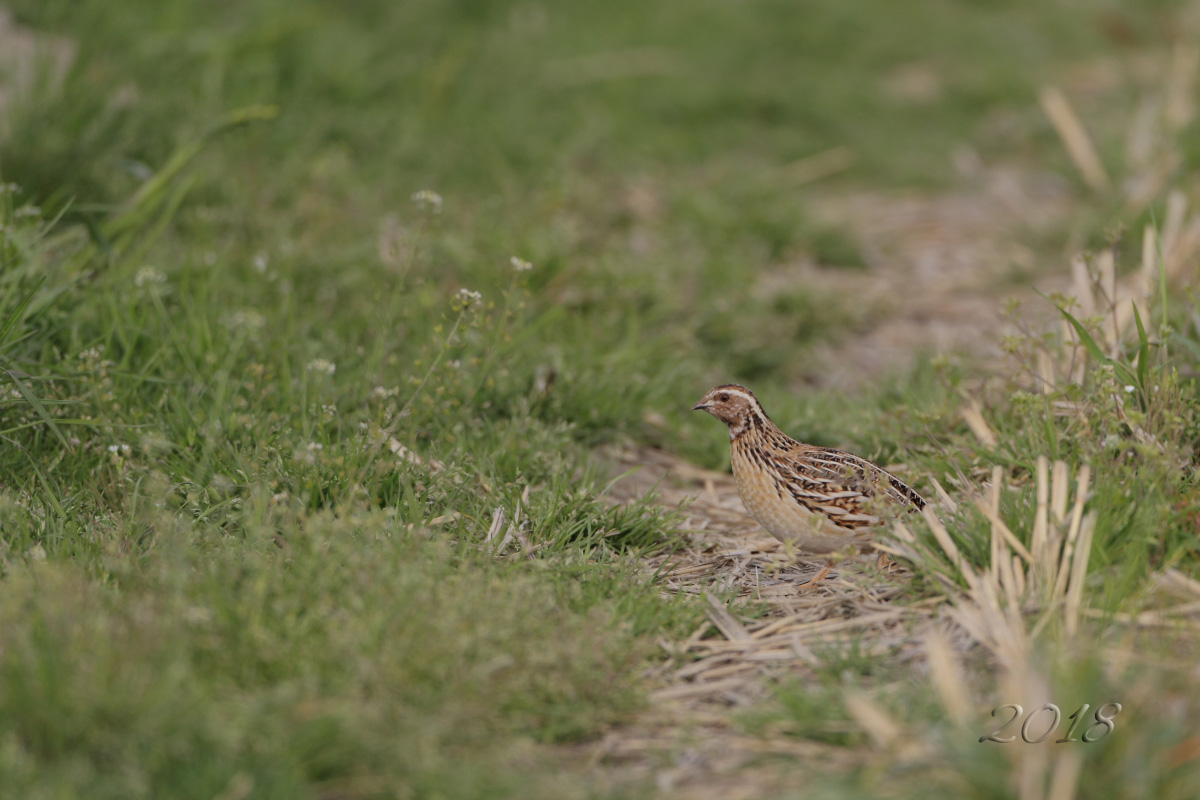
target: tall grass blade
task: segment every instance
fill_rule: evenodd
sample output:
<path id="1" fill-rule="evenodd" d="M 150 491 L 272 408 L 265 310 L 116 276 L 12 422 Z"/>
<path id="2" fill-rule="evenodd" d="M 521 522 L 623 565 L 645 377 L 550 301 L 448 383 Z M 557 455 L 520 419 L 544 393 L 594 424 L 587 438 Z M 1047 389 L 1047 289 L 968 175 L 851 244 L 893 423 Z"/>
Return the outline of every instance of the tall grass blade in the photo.
<path id="1" fill-rule="evenodd" d="M 1064 308 L 1058 306 L 1058 309 L 1075 332 L 1091 357 L 1098 363 L 1111 366 L 1123 382 L 1129 384 L 1135 383 L 1137 379 L 1132 370 L 1127 366 L 1107 356 L 1099 346 L 1083 324 Z"/>
<path id="2" fill-rule="evenodd" d="M 1149 358 L 1149 341 L 1136 303 L 1132 303 L 1132 308 L 1138 335 L 1139 345 L 1137 370 L 1138 386 L 1142 392 L 1144 400 Z"/>
<path id="3" fill-rule="evenodd" d="M 12 334 L 16 326 L 23 318 L 35 295 L 45 281 L 45 274 L 36 278 L 34 284 L 25 294 L 0 325 L 0 353 L 7 348 L 9 338 Z"/>
<path id="4" fill-rule="evenodd" d="M 68 447 L 69 443 L 58 427 L 54 419 L 41 401 L 18 376 L 13 370 L 6 369 L 2 370 L 25 400 L 34 410 L 64 447 Z"/>

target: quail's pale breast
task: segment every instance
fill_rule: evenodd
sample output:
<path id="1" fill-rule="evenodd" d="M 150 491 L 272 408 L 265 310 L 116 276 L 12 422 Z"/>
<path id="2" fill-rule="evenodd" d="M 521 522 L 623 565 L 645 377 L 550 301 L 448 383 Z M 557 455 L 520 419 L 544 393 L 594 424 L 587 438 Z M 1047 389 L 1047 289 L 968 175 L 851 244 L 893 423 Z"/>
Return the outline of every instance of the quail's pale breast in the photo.
<path id="1" fill-rule="evenodd" d="M 770 476 L 768 472 L 743 456 L 734 447 L 731 460 L 736 487 L 743 504 L 754 519 L 779 540 L 794 543 L 807 552 L 824 553 L 866 543 L 869 535 L 863 530 L 853 531 L 833 524 L 826 515 L 810 511 L 785 492 Z"/>

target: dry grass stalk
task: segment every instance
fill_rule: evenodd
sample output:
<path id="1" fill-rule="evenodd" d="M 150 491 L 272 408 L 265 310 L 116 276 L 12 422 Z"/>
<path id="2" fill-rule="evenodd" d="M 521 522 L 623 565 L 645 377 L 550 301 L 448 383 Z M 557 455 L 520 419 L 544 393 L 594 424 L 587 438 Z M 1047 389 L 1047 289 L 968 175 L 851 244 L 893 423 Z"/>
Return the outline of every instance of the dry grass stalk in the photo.
<path id="1" fill-rule="evenodd" d="M 1174 568 L 1168 567 L 1157 576 L 1157 583 L 1185 597 L 1200 597 L 1200 582 L 1185 575 Z"/>
<path id="2" fill-rule="evenodd" d="M 1186 127 L 1194 116 L 1194 99 L 1197 70 L 1200 70 L 1200 52 L 1194 44 L 1180 42 L 1175 44 L 1168 78 L 1165 117 L 1171 133 L 1175 133 Z"/>
<path id="3" fill-rule="evenodd" d="M 1051 779 L 1049 790 L 1046 796 L 1048 800 L 1074 800 L 1081 772 L 1083 757 L 1082 751 L 1076 749 L 1058 753 Z"/>
<path id="4" fill-rule="evenodd" d="M 1082 255 L 1077 255 L 1071 260 L 1072 285 L 1074 296 L 1079 304 L 1079 311 L 1083 317 L 1090 317 L 1095 315 L 1096 307 L 1091 277 L 1089 273 L 1086 261 Z"/>
<path id="5" fill-rule="evenodd" d="M 1163 225 L 1161 241 L 1161 251 L 1164 257 L 1168 257 L 1174 249 L 1183 229 L 1187 207 L 1187 200 L 1183 192 L 1174 188 L 1168 195 L 1166 213 Z"/>
<path id="6" fill-rule="evenodd" d="M 994 448 L 997 444 L 997 439 L 984 418 L 979 403 L 973 398 L 969 398 L 961 410 L 962 417 L 976 438 L 987 448 Z"/>
<path id="7" fill-rule="evenodd" d="M 1083 587 L 1086 576 L 1092 541 L 1095 519 L 1094 514 L 1087 514 L 1083 518 L 1077 538 L 1079 543 L 1071 561 L 1071 573 L 1066 593 L 1066 602 L 1064 614 L 1068 636 L 1074 635 L 1078 628 L 1079 611 L 1081 604 Z"/>
<path id="8" fill-rule="evenodd" d="M 1040 391 L 1044 394 L 1053 394 L 1057 389 L 1056 370 L 1052 359 L 1046 350 L 1039 350 L 1037 354 L 1037 372 L 1040 384 Z"/>
<path id="9" fill-rule="evenodd" d="M 1096 191 L 1102 191 L 1108 188 L 1109 182 L 1108 176 L 1084 127 L 1063 93 L 1055 87 L 1049 86 L 1043 88 L 1040 94 L 1041 105 L 1063 142 L 1072 161 L 1090 188 Z"/>
<path id="10" fill-rule="evenodd" d="M 724 605 L 711 594 L 706 592 L 705 596 L 710 605 L 709 616 L 715 626 L 731 641 L 746 641 L 750 640 L 750 635 L 742 625 L 732 616 Z"/>
<path id="11" fill-rule="evenodd" d="M 1032 566 L 1035 557 L 1011 531 L 999 515 L 999 488 L 1003 483 L 998 481 L 992 485 L 998 487 L 990 492 L 993 499 L 985 502 L 981 499 L 977 501 L 977 506 L 992 525 L 993 538 L 1002 540 L 998 546 L 993 548 L 998 558 L 1003 559 L 1005 551 L 1003 546 L 1011 547 L 1019 557 Z M 993 471 L 994 480 L 997 473 Z M 997 472 L 1002 468 L 996 467 Z"/>
<path id="12" fill-rule="evenodd" d="M 1048 529 L 1049 503 L 1048 468 L 1048 461 L 1045 456 L 1039 456 L 1036 463 L 1037 492 L 1035 516 L 1031 539 L 1031 549 L 1035 564 L 1044 565 L 1048 563 L 1047 552 L 1049 545 Z"/>
<path id="13" fill-rule="evenodd" d="M 1090 465 L 1083 465 L 1078 473 L 1076 498 L 1054 585 L 1052 596 L 1065 596 L 1067 579 L 1073 561 L 1075 548 L 1083 518 L 1083 510 L 1086 499 L 1086 493 L 1085 489 L 1090 479 Z"/>
<path id="14" fill-rule="evenodd" d="M 1112 249 L 1104 249 L 1097 254 L 1095 261 L 1097 275 L 1092 287 L 1098 293 L 1101 306 L 1109 311 L 1102 318 L 1102 332 L 1109 356 L 1115 358 L 1119 356 L 1120 338 L 1120 330 L 1117 318 L 1117 308 L 1121 305 L 1118 301 L 1118 289 L 1116 281 L 1115 258 Z"/>
<path id="15" fill-rule="evenodd" d="M 948 513 L 956 513 L 959 504 L 949 495 L 939 481 L 931 475 L 930 480 L 933 485 L 939 501 Z"/>
<path id="16" fill-rule="evenodd" d="M 798 160 L 782 167 L 783 178 L 792 185 L 801 185 L 817 181 L 850 168 L 855 163 L 855 157 L 852 151 L 843 146 L 838 146 Z"/>
<path id="17" fill-rule="evenodd" d="M 865 694 L 857 690 L 849 690 L 844 693 L 847 710 L 878 746 L 887 749 L 903 739 L 901 727 L 882 709 Z"/>
<path id="18" fill-rule="evenodd" d="M 991 519 L 997 520 L 991 522 L 990 535 L 990 553 L 991 561 L 990 566 L 993 581 L 999 579 L 998 571 L 1001 567 L 1001 561 L 1008 558 L 1005 544 L 1002 540 L 1002 533 L 998 530 L 1000 493 L 1001 483 L 1003 479 L 1003 469 L 998 465 L 994 465 L 992 471 L 985 505 L 981 500 L 980 507 L 995 511 Z"/>
<path id="19" fill-rule="evenodd" d="M 1126 134 L 1125 151 L 1126 162 L 1138 171 L 1145 170 L 1150 164 L 1154 155 L 1154 148 L 1159 135 L 1160 104 L 1157 97 L 1152 93 L 1147 93 L 1139 103 Z M 1153 198 L 1153 191 L 1146 193 Z M 1139 187 L 1139 191 L 1145 190 Z"/>
<path id="20" fill-rule="evenodd" d="M 1140 289 L 1143 295 L 1148 295 L 1153 292 L 1159 273 L 1159 261 L 1157 257 L 1157 247 L 1158 243 L 1155 228 L 1150 223 L 1144 226 L 1143 235 L 1142 253 L 1140 275 Z"/>
<path id="21" fill-rule="evenodd" d="M 1066 514 L 1068 501 L 1069 485 L 1068 469 L 1066 463 L 1061 461 L 1055 461 L 1052 478 L 1051 501 L 1051 508 L 1055 523 L 1060 524 L 1064 521 Z"/>
<path id="22" fill-rule="evenodd" d="M 960 728 L 968 727 L 973 717 L 968 690 L 964 681 L 961 666 L 953 650 L 943 635 L 937 629 L 931 629 L 925 638 L 925 651 L 930 670 L 930 676 L 941 703 L 951 721 Z"/>

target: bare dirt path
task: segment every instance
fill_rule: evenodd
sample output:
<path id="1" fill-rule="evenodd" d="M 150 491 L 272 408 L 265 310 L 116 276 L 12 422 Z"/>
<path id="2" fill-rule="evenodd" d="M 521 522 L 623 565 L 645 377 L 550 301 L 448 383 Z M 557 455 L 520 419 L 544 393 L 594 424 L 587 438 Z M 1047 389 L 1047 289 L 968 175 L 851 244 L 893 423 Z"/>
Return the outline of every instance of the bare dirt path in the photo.
<path id="1" fill-rule="evenodd" d="M 816 349 L 821 385 L 849 390 L 885 373 L 901 371 L 922 355 L 955 352 L 986 359 L 999 357 L 999 343 L 1009 327 L 1001 315 L 1009 297 L 1020 301 L 1027 316 L 1044 321 L 1055 313 L 1031 289 L 1047 292 L 1064 288 L 1070 275 L 1068 259 L 1039 256 L 1033 243 L 1064 226 L 1074 207 L 1066 180 L 1050 174 L 1031 173 L 1008 167 L 983 168 L 972 156 L 962 156 L 963 187 L 943 194 L 884 194 L 866 191 L 832 193 L 814 207 L 824 221 L 851 231 L 861 243 L 869 268 L 861 272 L 825 269 L 811 263 L 800 263 L 775 279 L 797 281 L 834 296 L 854 298 L 866 310 L 859 330 Z"/>

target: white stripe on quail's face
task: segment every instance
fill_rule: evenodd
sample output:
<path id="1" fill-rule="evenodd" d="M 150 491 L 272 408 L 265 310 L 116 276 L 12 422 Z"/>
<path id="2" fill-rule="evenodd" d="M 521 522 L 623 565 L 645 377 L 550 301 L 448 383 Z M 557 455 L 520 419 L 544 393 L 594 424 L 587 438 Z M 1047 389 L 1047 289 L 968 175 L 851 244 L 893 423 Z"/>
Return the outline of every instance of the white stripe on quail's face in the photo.
<path id="1" fill-rule="evenodd" d="M 756 404 L 757 402 L 753 395 L 737 389 L 723 389 L 714 394 L 721 395 L 726 394 L 732 397 L 737 397 L 743 399 L 751 404 Z"/>
<path id="2" fill-rule="evenodd" d="M 754 422 L 755 418 L 765 418 L 757 399 L 747 390 L 740 386 L 727 384 L 712 389 L 696 407 L 701 408 L 729 426 L 731 439 L 740 435 Z"/>

